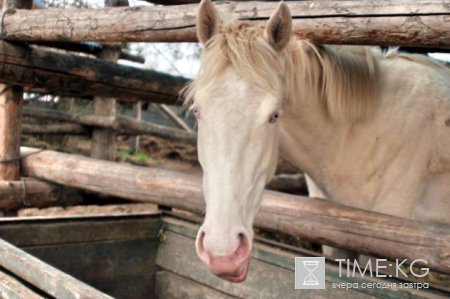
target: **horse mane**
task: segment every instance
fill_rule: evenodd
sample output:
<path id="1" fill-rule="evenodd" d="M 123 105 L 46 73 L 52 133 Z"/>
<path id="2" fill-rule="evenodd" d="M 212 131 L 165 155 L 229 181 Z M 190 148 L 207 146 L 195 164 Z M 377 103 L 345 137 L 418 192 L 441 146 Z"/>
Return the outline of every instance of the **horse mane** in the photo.
<path id="1" fill-rule="evenodd" d="M 223 25 L 221 32 L 213 36 L 207 43 L 203 52 L 200 72 L 197 78 L 183 91 L 186 105 L 195 104 L 195 94 L 201 89 L 207 88 L 227 66 L 231 66 L 242 78 L 293 105 L 300 105 L 305 101 L 317 101 L 325 114 L 330 120 L 347 122 L 363 120 L 374 112 L 378 105 L 379 78 L 378 61 L 384 57 L 378 47 L 342 46 L 337 47 L 314 45 L 310 42 L 293 37 L 287 47 L 281 51 L 277 51 L 269 44 L 264 36 L 264 27 L 255 26 L 248 22 L 240 21 L 232 21 Z M 387 53 L 388 57 L 395 56 L 394 51 Z"/>

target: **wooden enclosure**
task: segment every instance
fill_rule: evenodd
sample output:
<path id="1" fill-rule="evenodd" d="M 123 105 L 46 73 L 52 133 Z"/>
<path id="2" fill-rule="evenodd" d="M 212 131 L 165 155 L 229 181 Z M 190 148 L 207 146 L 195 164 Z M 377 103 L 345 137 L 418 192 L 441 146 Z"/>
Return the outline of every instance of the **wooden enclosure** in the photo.
<path id="1" fill-rule="evenodd" d="M 378 1 L 334 1 L 328 0 L 311 2 L 299 1 L 289 3 L 294 20 L 293 24 L 295 33 L 316 43 L 343 44 L 353 44 L 449 47 L 450 43 L 449 20 L 449 10 L 447 4 L 439 0 L 397 1 L 386 0 Z M 107 8 L 96 10 L 80 10 L 70 12 L 58 9 L 42 11 L 18 11 L 13 14 L 7 14 L 4 18 L 4 36 L 9 40 L 32 41 L 58 41 L 62 40 L 112 42 L 135 41 L 158 42 L 177 42 L 196 41 L 195 32 L 195 18 L 197 10 L 197 4 L 178 5 L 175 10 L 170 6 L 162 6 L 131 8 Z M 231 14 L 231 17 L 261 22 L 268 19 L 278 4 L 274 2 L 223 2 L 216 5 L 223 14 Z"/>
<path id="2" fill-rule="evenodd" d="M 154 0 L 158 4 L 183 4 L 176 6 L 129 7 L 108 7 L 101 9 L 53 9 L 27 10 L 33 4 L 28 0 L 5 1 L 5 8 L 16 8 L 2 14 L 2 40 L 0 47 L 0 211 L 13 211 L 24 206 L 45 206 L 65 197 L 64 191 L 78 189 L 128 200 L 152 203 L 168 209 L 178 209 L 200 215 L 205 211 L 200 177 L 149 167 L 141 167 L 113 162 L 114 134 L 161 136 L 194 144 L 196 140 L 195 131 L 183 122 L 166 106 L 160 106 L 177 123 L 178 129 L 141 121 L 141 103 L 181 104 L 180 90 L 189 82 L 186 78 L 118 64 L 120 58 L 143 62 L 142 58 L 122 50 L 122 42 L 195 42 L 195 18 L 198 5 L 196 0 Z M 201 217 L 193 219 L 167 212 L 151 214 L 56 218 L 0 218 L 0 297 L 13 298 L 207 298 L 298 298 L 300 293 L 294 290 L 294 257 L 315 255 L 309 251 L 257 237 L 249 276 L 245 284 L 231 284 L 211 275 L 196 256 L 194 242 Z M 323 200 L 267 191 L 254 224 L 257 228 L 294 237 L 299 237 L 356 252 L 394 259 L 424 259 L 432 270 L 450 275 L 450 226 L 415 221 L 351 208 Z M 295 34 L 316 43 L 423 47 L 450 50 L 450 5 L 444 0 L 397 1 L 326 1 L 290 1 Z M 433 288 L 425 290 L 391 289 L 333 289 L 333 283 L 403 283 L 393 278 L 340 278 L 336 264 L 329 260 L 326 267 L 327 289 L 320 292 L 306 290 L 301 292 L 301 298 L 444 298 L 449 294 Z M 36 134 L 92 134 L 91 158 L 48 150 L 20 147 L 21 133 Z M 93 101 L 94 110 L 90 114 L 23 107 L 23 91 L 28 92 L 79 97 Z M 260 24 L 268 19 L 278 4 L 270 1 L 224 1 L 216 4 L 222 14 Z M 136 118 L 117 114 L 118 101 L 136 103 Z M 56 123 L 31 125 L 22 123 L 22 116 Z M 122 1 L 106 1 L 112 6 Z"/>
<path id="3" fill-rule="evenodd" d="M 263 239 L 257 239 L 252 255 L 251 270 L 245 283 L 231 284 L 210 274 L 206 268 L 196 256 L 194 242 L 198 225 L 194 220 L 166 215 L 152 214 L 139 215 L 118 215 L 91 217 L 79 217 L 0 220 L 0 238 L 20 247 L 28 253 L 72 276 L 70 279 L 82 281 L 106 294 L 96 294 L 95 298 L 111 296 L 115 298 L 270 298 L 299 298 L 299 292 L 294 289 L 294 256 L 310 256 L 311 252 L 306 251 Z M 300 298 L 380 298 L 445 298 L 445 293 L 432 289 L 425 291 L 402 289 L 368 289 L 350 290 L 333 288 L 333 283 L 386 283 L 385 280 L 374 278 L 340 278 L 337 266 L 331 262 L 326 263 L 326 289 L 321 291 L 313 290 L 303 290 Z M 71 298 L 71 295 L 60 296 L 69 290 L 74 294 L 79 290 L 79 298 L 93 298 L 96 291 L 78 281 L 71 288 L 68 280 L 49 285 L 45 277 L 19 277 L 16 262 L 6 261 L 3 253 L 0 257 L 0 265 L 4 270 L 0 275 L 7 275 L 9 280 L 14 280 L 16 285 L 11 292 L 31 292 L 32 296 L 26 298 L 39 298 L 48 294 L 60 298 Z M 3 278 L 0 282 L 0 291 L 10 286 Z M 390 278 L 389 283 L 405 283 L 405 281 Z M 43 274 L 58 277 L 51 270 Z"/>

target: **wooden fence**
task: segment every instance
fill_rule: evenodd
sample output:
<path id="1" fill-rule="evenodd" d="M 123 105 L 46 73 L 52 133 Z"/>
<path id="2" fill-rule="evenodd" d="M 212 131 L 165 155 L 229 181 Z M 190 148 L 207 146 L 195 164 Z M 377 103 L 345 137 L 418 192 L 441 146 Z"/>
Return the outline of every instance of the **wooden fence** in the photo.
<path id="1" fill-rule="evenodd" d="M 175 103 L 178 97 L 177 93 L 187 81 L 183 78 L 122 66 L 115 63 L 16 43 L 21 42 L 82 42 L 86 41 L 109 42 L 142 41 L 155 42 L 195 41 L 195 17 L 198 4 L 187 4 L 175 7 L 163 6 L 133 8 L 123 7 L 72 10 L 64 9 L 6 11 L 2 17 L 2 32 L 4 40 L 0 45 L 0 81 L 6 84 L 0 100 L 0 151 L 0 195 L 7 194 L 0 199 L 0 206 L 12 204 L 30 192 L 19 180 L 19 151 L 23 89 L 66 95 L 118 97 L 131 101 L 146 101 L 164 103 Z M 432 269 L 450 274 L 450 226 L 426 223 L 350 208 L 327 201 L 266 191 L 260 211 L 255 220 L 255 226 L 295 236 L 300 236 L 326 244 L 358 252 L 392 258 L 424 259 Z M 399 1 L 327 1 L 290 1 L 295 34 L 316 43 L 385 45 L 450 48 L 450 6 L 441 0 Z M 144 168 L 55 152 L 22 148 L 22 175 L 47 182 L 34 181 L 29 184 L 39 193 L 51 192 L 57 185 L 78 188 L 132 200 L 143 201 L 199 213 L 204 211 L 200 177 L 152 168 Z M 46 118 L 62 119 L 76 125 L 92 126 L 140 134 L 145 133 L 158 134 L 156 129 L 125 117 L 116 116 L 80 115 L 61 113 L 57 117 L 47 114 Z M 216 4 L 221 13 L 256 23 L 265 22 L 278 4 L 271 2 L 226 2 Z M 184 132 L 183 138 L 193 142 L 194 134 Z M 13 2 L 9 7 L 22 8 L 21 4 Z M 23 108 L 24 115 L 36 113 Z M 75 129 L 82 133 L 83 126 Z"/>
<path id="2" fill-rule="evenodd" d="M 340 44 L 450 47 L 449 19 L 450 11 L 448 4 L 440 0 L 396 1 L 389 0 L 373 1 L 328 1 L 303 1 L 289 2 L 293 20 L 294 32 L 301 37 L 309 39 L 316 43 Z M 198 4 L 188 4 L 175 7 L 165 6 L 122 8 L 87 9 L 73 10 L 55 9 L 43 11 L 17 11 L 13 14 L 5 14 L 4 19 L 3 35 L 8 40 L 31 41 L 58 41 L 62 40 L 112 42 L 134 41 L 159 42 L 179 42 L 196 41 L 195 32 L 195 20 Z M 216 4 L 219 11 L 232 17 L 259 22 L 267 20 L 279 4 L 275 2 L 256 2 L 225 2 Z"/>
<path id="3" fill-rule="evenodd" d="M 419 258 L 429 261 L 427 266 L 442 272 L 450 273 L 450 241 L 449 237 L 450 226 L 425 223 L 347 207 L 329 201 L 289 195 L 281 193 L 266 191 L 262 205 L 255 221 L 256 226 L 294 236 L 300 236 L 327 244 L 358 252 L 383 256 L 390 258 L 407 258 L 413 260 Z M 137 201 L 143 201 L 185 210 L 201 214 L 204 210 L 204 205 L 200 177 L 151 167 L 145 168 L 51 151 L 40 151 L 30 148 L 22 148 L 22 167 L 24 175 L 63 185 L 115 196 Z"/>

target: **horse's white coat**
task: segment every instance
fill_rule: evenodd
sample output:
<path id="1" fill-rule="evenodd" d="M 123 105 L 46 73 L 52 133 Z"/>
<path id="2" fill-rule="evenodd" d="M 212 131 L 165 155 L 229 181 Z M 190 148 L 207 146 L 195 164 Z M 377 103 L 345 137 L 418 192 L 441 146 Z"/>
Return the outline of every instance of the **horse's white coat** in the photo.
<path id="1" fill-rule="evenodd" d="M 352 110 L 356 117 L 361 111 L 362 118 L 334 119 L 324 112 L 324 103 L 307 97 L 311 94 L 303 90 L 294 96 L 286 90 L 286 72 L 280 71 L 284 64 L 274 65 L 270 80 L 264 86 L 246 78 L 250 70 L 241 70 L 231 63 L 217 70 L 204 86 L 194 86 L 189 93 L 194 96 L 193 106 L 199 110 L 198 154 L 204 173 L 204 192 L 207 207 L 205 221 L 201 229 L 205 233 L 204 246 L 207 251 L 218 256 L 231 256 L 239 245 L 238 233 L 253 239 L 252 224 L 259 206 L 264 185 L 272 178 L 276 165 L 278 152 L 309 175 L 316 185 L 312 195 L 327 197 L 345 205 L 418 220 L 450 223 L 450 71 L 426 59 L 413 56 L 392 54 L 384 56 L 375 54 L 376 64 L 378 93 L 376 105 L 366 100 L 369 113 L 352 105 L 336 106 L 339 111 Z M 289 13 L 285 4 L 281 4 L 265 31 L 270 44 L 281 53 L 285 45 L 276 45 L 277 40 L 286 43 L 286 38 L 278 35 L 290 34 L 290 22 L 282 21 Z M 201 4 L 209 9 L 200 9 L 199 22 L 205 23 L 198 28 L 213 28 L 201 35 L 204 43 L 219 30 L 217 14 L 211 11 L 212 4 L 203 0 Z M 269 121 L 274 112 L 280 111 L 280 120 L 274 124 Z M 291 49 L 301 48 L 304 42 L 291 40 Z M 319 48 L 309 52 L 311 59 L 317 59 Z M 227 36 L 223 42 L 246 43 L 246 40 L 230 41 Z M 260 71 L 257 76 L 264 74 L 264 66 L 256 64 Z M 349 72 L 360 70 L 349 63 Z M 343 86 L 343 95 L 351 86 Z M 216 67 L 203 64 L 204 69 Z M 329 104 L 333 104 L 333 98 L 328 98 Z M 247 58 L 246 63 L 251 64 L 251 58 Z M 355 95 L 365 89 L 356 90 Z M 341 101 L 351 100 L 341 97 Z M 229 51 L 237 49 L 230 46 Z"/>
<path id="2" fill-rule="evenodd" d="M 418 220 L 450 223 L 450 91 L 449 76 L 427 65 L 400 58 L 381 60 L 380 75 L 382 88 L 380 97 L 382 101 L 371 117 L 360 123 L 340 124 L 332 123 L 320 117 L 314 108 L 291 110 L 280 119 L 280 153 L 309 174 L 326 197 L 350 206 Z"/>

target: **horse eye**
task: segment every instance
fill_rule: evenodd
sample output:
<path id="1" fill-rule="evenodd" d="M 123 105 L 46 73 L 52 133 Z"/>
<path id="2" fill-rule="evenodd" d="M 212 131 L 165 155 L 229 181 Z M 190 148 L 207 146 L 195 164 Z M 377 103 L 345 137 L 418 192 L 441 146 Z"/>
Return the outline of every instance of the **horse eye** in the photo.
<path id="1" fill-rule="evenodd" d="M 277 111 L 275 112 L 273 112 L 270 117 L 269 119 L 269 123 L 275 123 L 279 117 L 280 115 L 281 114 Z"/>
<path id="2" fill-rule="evenodd" d="M 200 118 L 200 113 L 198 107 L 195 107 L 191 110 L 193 110 L 194 115 L 197 120 Z"/>

